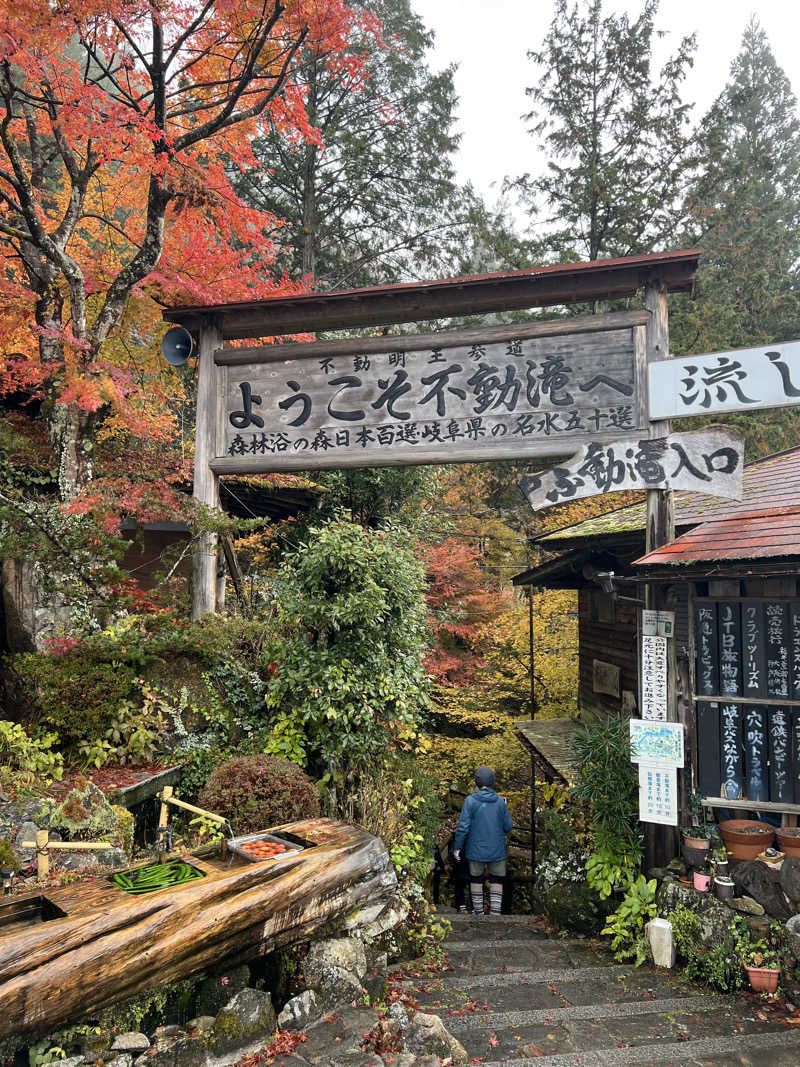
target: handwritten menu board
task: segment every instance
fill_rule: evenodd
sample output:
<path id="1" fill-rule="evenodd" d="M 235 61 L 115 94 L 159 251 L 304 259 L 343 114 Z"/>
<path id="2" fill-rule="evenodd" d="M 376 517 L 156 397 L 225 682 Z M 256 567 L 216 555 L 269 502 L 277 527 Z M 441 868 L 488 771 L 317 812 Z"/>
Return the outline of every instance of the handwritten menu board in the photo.
<path id="1" fill-rule="evenodd" d="M 639 821 L 676 826 L 678 822 L 677 805 L 677 769 L 673 766 L 669 766 L 641 763 L 639 767 Z"/>
<path id="2" fill-rule="evenodd" d="M 765 698 L 767 695 L 764 620 L 764 606 L 762 602 L 744 601 L 741 606 L 742 644 L 743 666 L 742 672 L 743 680 L 743 691 L 742 695 L 755 698 Z"/>
<path id="3" fill-rule="evenodd" d="M 720 601 L 718 605 L 719 655 L 720 694 L 724 696 L 741 696 L 742 674 L 742 653 L 740 607 L 738 602 Z"/>
<path id="4" fill-rule="evenodd" d="M 744 794 L 748 799 L 766 801 L 770 799 L 768 771 L 768 761 L 769 749 L 767 731 L 767 715 L 764 707 L 752 706 L 743 706 L 743 741 L 745 772 L 745 785 Z"/>
<path id="5" fill-rule="evenodd" d="M 792 699 L 800 701 L 800 602 L 792 602 L 790 606 L 790 640 L 792 691 Z"/>
<path id="6" fill-rule="evenodd" d="M 696 669 L 696 690 L 698 695 L 717 695 L 719 691 L 717 604 L 705 602 L 695 604 L 695 642 L 697 658 Z"/>
<path id="7" fill-rule="evenodd" d="M 741 708 L 735 704 L 722 704 L 720 710 L 720 742 L 722 781 L 721 795 L 729 799 L 737 799 L 742 795 L 744 786 L 744 768 L 742 738 L 742 717 Z"/>
<path id="8" fill-rule="evenodd" d="M 720 725 L 720 712 L 718 703 L 704 701 L 697 704 L 697 735 L 698 783 L 700 792 L 705 796 L 720 796 L 720 785 L 722 778 L 721 768 Z"/>
<path id="9" fill-rule="evenodd" d="M 769 708 L 770 798 L 773 802 L 793 802 L 792 766 L 792 736 L 790 714 L 783 708 Z"/>
<path id="10" fill-rule="evenodd" d="M 768 696 L 789 698 L 790 675 L 789 660 L 789 607 L 787 603 L 774 602 L 765 604 L 764 610 L 767 692 Z"/>
<path id="11" fill-rule="evenodd" d="M 800 708 L 794 712 L 792 717 L 793 725 L 794 746 L 795 758 L 793 765 L 793 775 L 794 803 L 800 803 Z"/>

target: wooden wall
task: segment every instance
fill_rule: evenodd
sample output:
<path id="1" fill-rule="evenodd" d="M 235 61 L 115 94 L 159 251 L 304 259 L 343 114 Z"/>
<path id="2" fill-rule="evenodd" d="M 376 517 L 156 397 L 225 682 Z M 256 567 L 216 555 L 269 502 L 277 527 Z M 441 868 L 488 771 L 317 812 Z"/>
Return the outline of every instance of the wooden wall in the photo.
<path id="1" fill-rule="evenodd" d="M 579 686 L 578 701 L 580 709 L 607 712 L 619 712 L 622 708 L 622 695 L 624 691 L 632 692 L 638 709 L 637 632 L 636 605 L 616 602 L 615 607 L 615 617 L 613 622 L 592 621 L 591 596 L 593 590 L 581 589 L 579 593 Z M 594 659 L 620 668 L 619 697 L 594 691 Z"/>

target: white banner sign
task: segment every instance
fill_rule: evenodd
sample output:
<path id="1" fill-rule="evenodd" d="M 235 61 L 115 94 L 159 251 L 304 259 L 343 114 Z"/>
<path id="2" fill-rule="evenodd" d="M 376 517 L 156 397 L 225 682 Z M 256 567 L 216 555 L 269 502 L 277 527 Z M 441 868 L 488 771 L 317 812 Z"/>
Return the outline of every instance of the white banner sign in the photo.
<path id="1" fill-rule="evenodd" d="M 639 768 L 639 821 L 676 826 L 678 825 L 677 808 L 677 771 L 675 767 L 667 767 L 654 764 L 640 763 Z"/>
<path id="2" fill-rule="evenodd" d="M 643 609 L 641 613 L 642 629 L 642 635 L 660 636 L 670 638 L 674 635 L 675 612 Z"/>
<path id="3" fill-rule="evenodd" d="M 538 510 L 566 501 L 617 491 L 649 489 L 676 489 L 696 491 L 719 497 L 742 499 L 743 443 L 739 435 L 722 427 L 705 430 L 653 439 L 621 439 L 610 444 L 592 443 L 585 445 L 565 464 L 545 473 L 524 476 L 519 483 L 532 508 Z"/>
<path id="4" fill-rule="evenodd" d="M 641 673 L 642 697 L 642 718 L 649 720 L 667 720 L 667 638 L 659 636 L 642 635 L 642 669 Z"/>
<path id="5" fill-rule="evenodd" d="M 678 418 L 686 416 L 754 410 L 800 404 L 800 340 L 766 346 L 652 362 L 648 369 L 649 411 L 652 420 Z"/>

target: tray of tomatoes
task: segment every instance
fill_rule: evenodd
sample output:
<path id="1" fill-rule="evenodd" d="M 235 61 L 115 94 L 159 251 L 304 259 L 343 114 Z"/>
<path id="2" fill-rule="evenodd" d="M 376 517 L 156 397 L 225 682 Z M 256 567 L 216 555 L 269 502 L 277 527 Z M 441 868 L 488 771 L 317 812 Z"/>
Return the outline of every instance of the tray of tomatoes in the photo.
<path id="1" fill-rule="evenodd" d="M 227 845 L 230 851 L 249 862 L 261 862 L 291 856 L 303 850 L 303 846 L 295 842 L 284 839 L 277 835 L 266 832 L 244 836 L 228 840 Z"/>

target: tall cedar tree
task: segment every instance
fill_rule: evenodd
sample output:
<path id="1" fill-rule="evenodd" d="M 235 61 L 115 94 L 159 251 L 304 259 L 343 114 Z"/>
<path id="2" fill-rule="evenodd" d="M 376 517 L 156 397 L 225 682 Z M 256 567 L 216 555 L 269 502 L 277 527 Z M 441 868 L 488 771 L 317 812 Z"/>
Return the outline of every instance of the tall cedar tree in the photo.
<path id="1" fill-rule="evenodd" d="M 732 64 L 729 82 L 704 117 L 699 130 L 695 176 L 687 196 L 688 228 L 685 243 L 697 243 L 703 250 L 694 297 L 677 300 L 671 318 L 672 345 L 677 352 L 704 352 L 776 342 L 800 336 L 800 123 L 797 116 L 797 102 L 760 26 L 754 19 L 745 29 L 740 52 Z M 763 455 L 796 444 L 798 429 L 797 408 L 782 408 L 754 415 L 740 414 L 725 417 L 743 431 L 749 456 Z"/>
<path id="2" fill-rule="evenodd" d="M 456 253 L 460 203 L 474 199 L 469 191 L 457 198 L 451 157 L 458 143 L 452 130 L 455 101 L 452 67 L 434 73 L 425 63 L 432 37 L 406 0 L 370 0 L 366 7 L 383 23 L 382 41 L 356 27 L 346 43 L 347 55 L 364 59 L 364 70 L 355 74 L 316 41 L 302 49 L 298 73 L 299 84 L 305 92 L 309 120 L 320 132 L 321 142 L 288 141 L 273 129 L 254 147 L 260 164 L 238 180 L 239 191 L 250 203 L 287 220 L 290 251 L 282 262 L 292 277 L 313 276 L 317 288 L 332 289 L 448 272 Z"/>
<path id="3" fill-rule="evenodd" d="M 657 0 L 647 0 L 640 16 L 633 22 L 624 14 L 604 14 L 602 0 L 574 4 L 556 0 L 554 18 L 540 50 L 528 52 L 537 69 L 537 83 L 526 90 L 534 106 L 526 116 L 530 133 L 538 137 L 547 156 L 547 172 L 541 177 L 526 175 L 515 183 L 534 213 L 544 204 L 549 212 L 544 253 L 558 257 L 586 256 L 590 259 L 647 252 L 665 241 L 674 230 L 678 210 L 680 182 L 687 154 L 688 105 L 681 102 L 680 86 L 692 61 L 694 37 L 685 37 L 674 54 L 656 74 L 652 69 L 652 49 Z"/>
<path id="4" fill-rule="evenodd" d="M 730 81 L 702 120 L 698 141 L 699 173 L 688 195 L 691 240 L 697 240 L 704 251 L 697 283 L 697 342 L 701 351 L 779 341 L 796 335 L 800 325 L 800 126 L 797 115 L 797 103 L 785 73 L 777 64 L 764 32 L 754 18 L 745 29 L 739 54 L 732 63 Z"/>
<path id="5" fill-rule="evenodd" d="M 53 4 L 45 0 L 18 0 L 0 12 L 0 238 L 6 267 L 0 276 L 0 329 L 6 353 L 21 353 L 0 361 L 0 388 L 36 390 L 48 403 L 62 499 L 71 500 L 92 481 L 96 432 L 112 412 L 139 409 L 147 399 L 130 368 L 106 361 L 103 346 L 122 319 L 131 294 L 147 288 L 162 300 L 197 304 L 235 296 L 263 297 L 277 289 L 268 272 L 276 221 L 248 207 L 235 195 L 224 167 L 253 166 L 252 141 L 260 123 L 301 141 L 318 138 L 305 113 L 302 89 L 293 74 L 299 50 L 306 44 L 335 57 L 357 79 L 361 59 L 345 52 L 356 21 L 366 38 L 375 21 L 335 0 L 211 0 L 196 6 L 176 0 L 110 0 L 106 3 Z"/>

